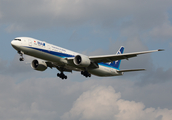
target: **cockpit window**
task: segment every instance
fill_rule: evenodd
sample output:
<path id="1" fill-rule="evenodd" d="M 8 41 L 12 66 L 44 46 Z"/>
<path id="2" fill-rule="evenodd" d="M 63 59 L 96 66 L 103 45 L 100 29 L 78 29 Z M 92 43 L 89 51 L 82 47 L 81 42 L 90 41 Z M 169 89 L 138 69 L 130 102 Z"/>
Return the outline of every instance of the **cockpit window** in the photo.
<path id="1" fill-rule="evenodd" d="M 21 39 L 13 39 L 16 40 L 21 41 Z"/>

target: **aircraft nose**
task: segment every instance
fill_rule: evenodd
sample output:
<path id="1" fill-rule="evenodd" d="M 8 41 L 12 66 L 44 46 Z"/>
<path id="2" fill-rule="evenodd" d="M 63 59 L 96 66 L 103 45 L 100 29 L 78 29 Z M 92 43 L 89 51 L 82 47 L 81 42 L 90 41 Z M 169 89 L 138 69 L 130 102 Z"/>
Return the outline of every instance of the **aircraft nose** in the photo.
<path id="1" fill-rule="evenodd" d="M 16 45 L 15 41 L 13 40 L 12 39 L 11 44 L 14 48 Z"/>
<path id="2" fill-rule="evenodd" d="M 17 42 L 13 40 L 11 42 L 12 47 L 17 50 L 18 48 Z"/>
<path id="3" fill-rule="evenodd" d="M 12 47 L 14 45 L 14 41 L 12 39 L 11 43 Z"/>

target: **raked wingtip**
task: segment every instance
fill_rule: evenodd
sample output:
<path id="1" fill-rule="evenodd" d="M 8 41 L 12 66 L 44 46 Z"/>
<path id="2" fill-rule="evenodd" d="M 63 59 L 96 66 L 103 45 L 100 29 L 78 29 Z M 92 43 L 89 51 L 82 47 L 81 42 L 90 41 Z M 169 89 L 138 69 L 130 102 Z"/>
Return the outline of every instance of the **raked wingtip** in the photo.
<path id="1" fill-rule="evenodd" d="M 158 49 L 158 51 L 166 51 L 163 49 Z"/>

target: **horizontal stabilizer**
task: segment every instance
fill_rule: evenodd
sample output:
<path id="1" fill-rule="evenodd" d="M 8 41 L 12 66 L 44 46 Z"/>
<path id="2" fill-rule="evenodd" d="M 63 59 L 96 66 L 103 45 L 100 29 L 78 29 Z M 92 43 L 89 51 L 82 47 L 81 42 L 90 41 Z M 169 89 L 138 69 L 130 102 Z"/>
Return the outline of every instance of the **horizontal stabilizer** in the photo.
<path id="1" fill-rule="evenodd" d="M 118 72 L 127 72 L 138 71 L 142 71 L 146 69 L 129 69 L 127 70 L 118 70 Z"/>

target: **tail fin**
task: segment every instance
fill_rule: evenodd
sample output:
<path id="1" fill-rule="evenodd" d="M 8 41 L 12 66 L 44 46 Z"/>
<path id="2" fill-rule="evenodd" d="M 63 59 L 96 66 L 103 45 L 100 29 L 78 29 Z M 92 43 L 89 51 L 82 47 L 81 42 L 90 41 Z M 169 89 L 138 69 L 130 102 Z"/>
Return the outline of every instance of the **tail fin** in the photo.
<path id="1" fill-rule="evenodd" d="M 122 60 L 116 60 L 118 61 L 114 61 L 109 64 L 117 69 L 119 69 L 121 61 Z M 123 54 L 124 50 L 124 47 L 122 45 L 119 50 L 118 50 L 116 54 Z"/>

